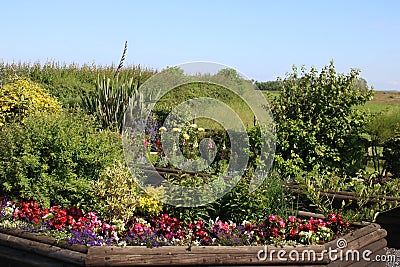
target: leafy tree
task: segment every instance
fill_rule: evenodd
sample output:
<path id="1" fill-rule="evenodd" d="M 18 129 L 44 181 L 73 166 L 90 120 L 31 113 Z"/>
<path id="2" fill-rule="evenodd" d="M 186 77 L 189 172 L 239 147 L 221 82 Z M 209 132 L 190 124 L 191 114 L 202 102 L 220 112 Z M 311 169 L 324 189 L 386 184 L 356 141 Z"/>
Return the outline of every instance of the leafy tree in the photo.
<path id="1" fill-rule="evenodd" d="M 280 171 L 288 175 L 295 174 L 302 170 L 307 171 L 315 169 L 349 173 L 356 172 L 360 168 L 364 167 L 365 145 L 361 137 L 368 118 L 366 111 L 357 107 L 363 105 L 372 98 L 373 90 L 360 90 L 355 87 L 360 70 L 352 69 L 349 74 L 337 74 L 332 60 L 330 65 L 324 67 L 320 73 L 313 67 L 308 72 L 303 66 L 300 74 L 295 66 L 292 73 L 288 73 L 284 79 L 278 79 L 282 83 L 280 95 L 276 97 L 272 108 L 277 129 L 277 140 L 276 163 Z"/>
<path id="2" fill-rule="evenodd" d="M 281 87 L 280 82 L 278 81 L 267 81 L 263 82 L 255 81 L 255 84 L 259 90 L 275 91 L 279 91 Z"/>
<path id="3" fill-rule="evenodd" d="M 354 83 L 354 88 L 357 90 L 362 90 L 366 91 L 368 90 L 368 86 L 367 81 L 363 78 L 358 78 Z"/>

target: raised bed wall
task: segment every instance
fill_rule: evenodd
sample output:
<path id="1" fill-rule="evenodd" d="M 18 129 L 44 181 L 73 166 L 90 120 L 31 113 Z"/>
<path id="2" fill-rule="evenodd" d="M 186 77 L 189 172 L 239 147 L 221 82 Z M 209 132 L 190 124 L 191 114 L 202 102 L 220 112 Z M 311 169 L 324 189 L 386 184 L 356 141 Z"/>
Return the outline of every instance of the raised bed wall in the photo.
<path id="1" fill-rule="evenodd" d="M 113 246 L 93 247 L 87 247 L 79 245 L 70 245 L 65 242 L 56 243 L 55 239 L 37 234 L 16 230 L 0 229 L 0 260 L 1 266 L 166 266 L 170 265 L 191 266 L 222 266 L 226 265 L 243 266 L 366 266 L 385 266 L 384 262 L 365 261 L 361 256 L 359 261 L 348 260 L 344 257 L 332 261 L 327 252 L 336 249 L 338 254 L 346 255 L 348 251 L 357 251 L 361 254 L 366 250 L 370 250 L 369 258 L 374 259 L 376 255 L 385 255 L 384 249 L 386 245 L 386 231 L 377 224 L 370 224 L 341 237 L 347 243 L 343 249 L 338 248 L 338 239 L 332 241 L 323 245 L 299 246 L 285 246 L 281 247 L 271 246 L 246 246 L 230 247 L 218 246 L 180 247 L 176 246 L 152 248 L 140 247 L 117 247 Z M 278 258 L 278 251 L 286 254 L 287 261 Z M 289 256 L 296 257 L 296 253 L 305 257 L 300 256 L 295 260 L 291 260 Z M 306 257 L 312 251 L 310 258 Z"/>

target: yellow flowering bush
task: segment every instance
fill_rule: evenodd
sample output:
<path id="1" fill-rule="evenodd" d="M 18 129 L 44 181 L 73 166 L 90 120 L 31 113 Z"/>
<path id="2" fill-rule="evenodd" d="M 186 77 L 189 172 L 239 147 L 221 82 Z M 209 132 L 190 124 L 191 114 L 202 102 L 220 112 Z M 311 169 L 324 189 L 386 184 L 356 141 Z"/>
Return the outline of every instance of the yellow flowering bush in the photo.
<path id="1" fill-rule="evenodd" d="M 57 99 L 53 97 L 36 83 L 27 78 L 21 78 L 17 77 L 10 80 L 11 81 L 0 88 L 0 126 L 8 122 L 19 121 L 23 122 L 27 115 L 37 112 L 61 112 L 61 104 Z"/>
<path id="2" fill-rule="evenodd" d="M 155 188 L 151 186 L 146 187 L 146 192 L 143 192 L 140 198 L 138 205 L 142 213 L 152 215 L 157 215 L 162 211 L 163 207 L 162 203 L 158 200 L 163 198 L 165 193 L 163 187 L 159 187 Z"/>

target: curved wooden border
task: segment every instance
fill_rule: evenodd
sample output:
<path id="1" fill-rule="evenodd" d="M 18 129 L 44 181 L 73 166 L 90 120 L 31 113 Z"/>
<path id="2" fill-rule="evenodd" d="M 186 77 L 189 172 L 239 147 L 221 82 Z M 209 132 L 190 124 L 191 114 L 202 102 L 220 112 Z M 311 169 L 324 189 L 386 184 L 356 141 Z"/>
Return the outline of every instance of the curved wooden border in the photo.
<path id="1" fill-rule="evenodd" d="M 0 263 L 12 266 L 17 263 L 21 266 L 163 266 L 170 265 L 193 266 L 221 266 L 225 265 L 246 266 L 275 266 L 279 265 L 292 266 L 367 266 L 371 264 L 375 266 L 386 266 L 382 263 L 361 261 L 357 262 L 349 261 L 331 261 L 326 251 L 336 249 L 345 253 L 352 250 L 357 250 L 361 252 L 367 249 L 371 251 L 371 259 L 376 255 L 385 255 L 384 249 L 386 245 L 386 231 L 377 224 L 370 224 L 341 237 L 346 240 L 347 246 L 342 249 L 338 249 L 337 244 L 338 238 L 323 245 L 297 246 L 239 246 L 235 247 L 215 246 L 200 246 L 196 247 L 168 246 L 155 248 L 137 247 L 118 247 L 114 246 L 92 247 L 87 247 L 80 245 L 72 245 L 61 242 L 57 243 L 54 238 L 14 229 L 0 229 Z M 278 251 L 284 251 L 287 255 L 294 250 L 300 253 L 307 253 L 312 249 L 316 254 L 316 259 L 301 259 L 297 261 L 290 260 L 283 262 L 278 257 Z M 273 249 L 276 253 L 261 262 L 257 257 L 260 250 L 266 250 L 271 254 Z"/>
<path id="2" fill-rule="evenodd" d="M 384 254 L 383 250 L 386 245 L 386 231 L 377 224 L 371 224 L 341 237 L 347 241 L 347 246 L 342 249 L 338 249 L 337 244 L 337 239 L 323 245 L 299 246 L 285 246 L 281 247 L 271 246 L 242 246 L 234 247 L 212 246 L 186 247 L 162 247 L 149 249 L 144 247 L 90 247 L 85 262 L 86 266 L 165 266 L 170 265 L 193 266 L 207 265 L 218 266 L 226 265 L 245 266 L 255 265 L 264 266 L 273 266 L 277 265 L 294 266 L 333 266 L 337 265 L 344 266 L 348 266 L 355 263 L 350 261 L 331 261 L 325 251 L 337 249 L 345 253 L 351 250 L 357 250 L 361 251 L 367 249 L 371 250 L 372 254 Z M 295 250 L 299 253 L 312 250 L 316 253 L 316 260 L 301 259 L 300 261 L 283 261 L 279 259 L 277 254 L 280 250 L 289 255 L 291 251 Z M 257 256 L 260 250 L 266 250 L 270 252 L 274 250 L 276 254 L 264 261 L 260 261 Z M 360 266 L 366 266 L 372 262 L 359 261 Z"/>

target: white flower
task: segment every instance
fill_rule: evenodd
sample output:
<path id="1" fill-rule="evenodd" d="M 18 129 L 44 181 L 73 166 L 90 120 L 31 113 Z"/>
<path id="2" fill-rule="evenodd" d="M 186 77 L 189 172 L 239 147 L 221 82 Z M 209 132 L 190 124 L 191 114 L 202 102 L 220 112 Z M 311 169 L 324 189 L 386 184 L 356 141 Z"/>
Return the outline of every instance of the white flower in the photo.
<path id="1" fill-rule="evenodd" d="M 206 130 L 203 128 L 199 127 L 197 130 L 200 132 L 204 132 Z"/>
<path id="2" fill-rule="evenodd" d="M 159 131 L 167 131 L 166 127 L 163 126 L 159 128 Z"/>
<path id="3" fill-rule="evenodd" d="M 197 128 L 197 124 L 192 124 L 188 127 L 194 128 Z"/>
<path id="4" fill-rule="evenodd" d="M 175 132 L 181 132 L 181 129 L 179 128 L 173 128 L 172 131 Z"/>

